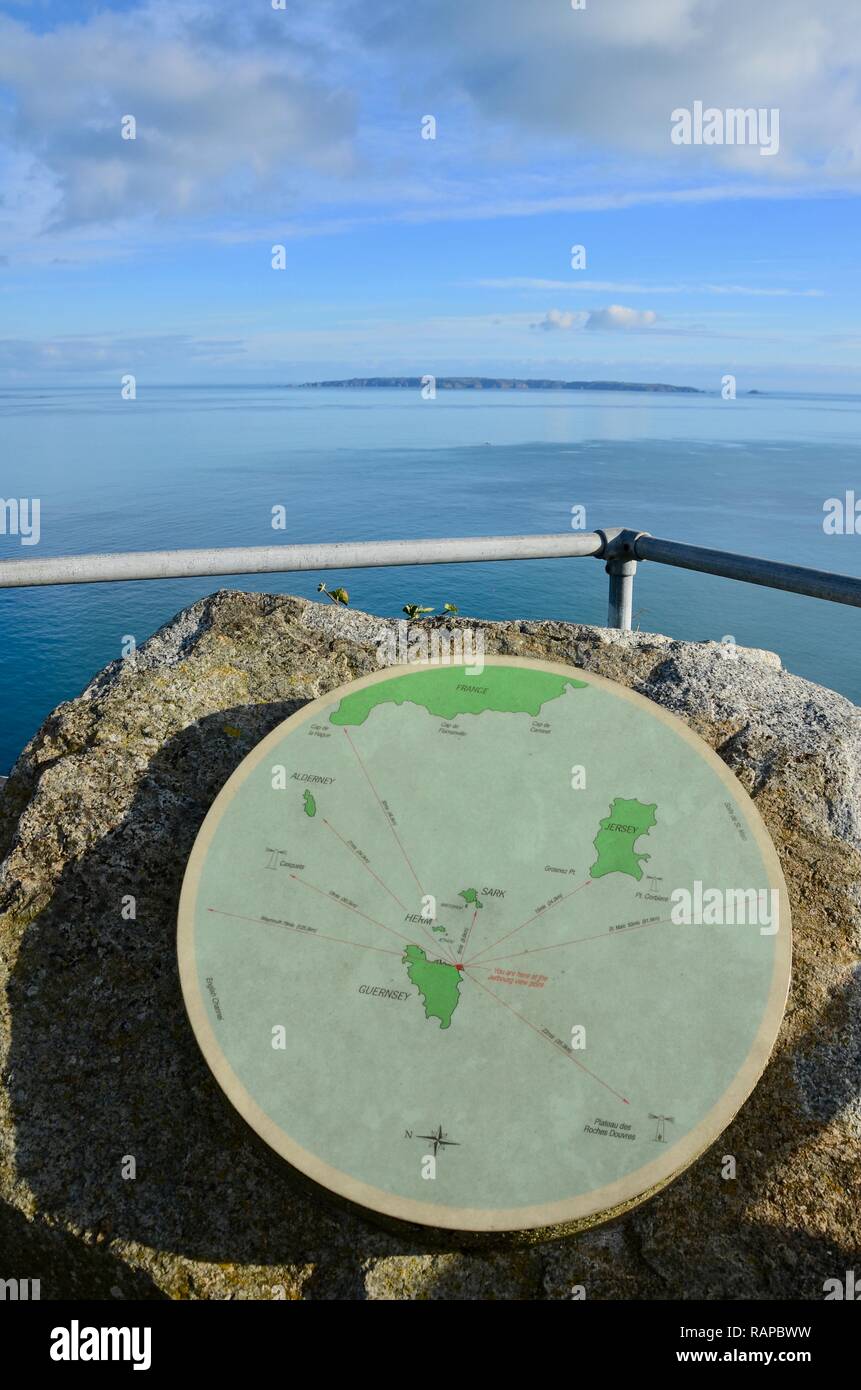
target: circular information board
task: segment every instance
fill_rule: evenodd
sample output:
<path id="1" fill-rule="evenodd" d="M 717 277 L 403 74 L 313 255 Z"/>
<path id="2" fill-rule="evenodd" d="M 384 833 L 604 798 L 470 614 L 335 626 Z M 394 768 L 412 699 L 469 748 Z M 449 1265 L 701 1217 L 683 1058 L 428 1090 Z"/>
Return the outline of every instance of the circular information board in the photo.
<path id="1" fill-rule="evenodd" d="M 716 1139 L 752 1090 L 770 1055 L 785 1007 L 792 955 L 789 907 L 777 856 L 753 804 L 718 757 L 679 720 L 625 688 L 570 666 L 499 656 L 469 665 L 413 665 L 385 669 L 308 704 L 264 739 L 234 772 L 205 818 L 187 867 L 179 911 L 179 964 L 186 1007 L 205 1058 L 228 1099 L 263 1140 L 306 1178 L 381 1218 L 456 1231 L 496 1233 L 586 1225 L 632 1205 L 677 1174 Z"/>

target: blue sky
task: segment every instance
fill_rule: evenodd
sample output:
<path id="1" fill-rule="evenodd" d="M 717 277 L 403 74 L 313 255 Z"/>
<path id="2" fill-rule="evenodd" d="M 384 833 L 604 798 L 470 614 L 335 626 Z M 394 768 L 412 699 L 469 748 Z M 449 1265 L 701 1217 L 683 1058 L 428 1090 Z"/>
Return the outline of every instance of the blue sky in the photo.
<path id="1" fill-rule="evenodd" d="M 740 389 L 860 390 L 861 372 L 857 254 L 861 181 L 861 24 L 850 0 L 587 0 L 580 11 L 565 0 L 438 0 L 430 7 L 399 0 L 289 0 L 281 11 L 268 0 L 155 0 L 138 4 L 0 0 L 0 384 L 108 382 L 132 371 L 141 383 L 290 381 L 356 374 L 482 373 L 677 381 L 717 389 L 724 373 L 736 374 Z M 764 155 L 759 144 L 674 144 L 672 112 L 700 102 L 719 111 L 737 108 L 779 112 L 779 149 Z M 586 267 L 571 268 L 571 246 L 586 246 Z M 122 140 L 122 117 L 135 116 L 136 139 Z M 286 246 L 286 269 L 272 270 L 275 244 Z M 436 139 L 421 139 L 422 119 L 436 118 Z"/>

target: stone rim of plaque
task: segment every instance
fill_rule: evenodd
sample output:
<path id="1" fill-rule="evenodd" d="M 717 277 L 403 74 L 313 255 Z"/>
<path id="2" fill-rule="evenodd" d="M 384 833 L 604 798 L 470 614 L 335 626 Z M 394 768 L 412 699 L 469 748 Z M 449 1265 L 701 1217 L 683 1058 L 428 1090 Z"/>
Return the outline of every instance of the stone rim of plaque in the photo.
<path id="1" fill-rule="evenodd" d="M 483 664 L 536 669 L 594 685 L 647 711 L 696 751 L 724 785 L 759 850 L 771 887 L 779 892 L 780 927 L 774 938 L 774 959 L 767 1000 L 748 1053 L 724 1093 L 697 1124 L 659 1156 L 616 1181 L 573 1198 L 500 1210 L 447 1206 L 406 1198 L 352 1177 L 293 1140 L 250 1095 L 223 1052 L 211 1022 L 199 977 L 195 947 L 196 902 L 204 862 L 223 814 L 250 773 L 285 736 L 327 708 L 369 685 L 434 669 L 426 663 L 390 666 L 325 693 L 279 724 L 240 763 L 216 797 L 201 825 L 185 870 L 178 911 L 177 946 L 181 990 L 191 1026 L 209 1069 L 229 1102 L 265 1146 L 293 1169 L 301 1183 L 383 1225 L 480 1238 L 545 1239 L 595 1226 L 631 1210 L 677 1178 L 715 1143 L 753 1092 L 771 1057 L 783 1019 L 791 980 L 792 940 L 790 905 L 778 855 L 755 804 L 720 757 L 678 717 L 633 690 L 577 666 L 515 656 L 483 656 Z"/>

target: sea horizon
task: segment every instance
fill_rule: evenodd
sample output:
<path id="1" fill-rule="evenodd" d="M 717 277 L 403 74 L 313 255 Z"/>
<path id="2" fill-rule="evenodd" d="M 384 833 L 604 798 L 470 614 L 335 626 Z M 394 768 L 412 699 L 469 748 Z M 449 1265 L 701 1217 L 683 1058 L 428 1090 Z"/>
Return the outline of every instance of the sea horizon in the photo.
<path id="1" fill-rule="evenodd" d="M 110 551 L 563 532 L 572 528 L 572 507 L 585 507 L 585 530 L 624 524 L 668 538 L 861 577 L 856 536 L 824 533 L 824 503 L 842 495 L 856 465 L 861 398 L 849 393 L 780 392 L 727 400 L 715 396 L 609 392 L 446 392 L 429 401 L 401 388 L 283 390 L 283 382 L 145 385 L 133 402 L 101 385 L 0 388 L 0 416 L 12 465 L 3 484 L 8 495 L 43 498 L 39 545 L 23 546 L 17 536 L 0 536 L 3 559 Z M 347 588 L 352 607 L 394 618 L 407 603 L 455 604 L 466 619 L 554 619 L 605 626 L 608 584 L 602 563 L 573 559 L 315 573 L 255 575 L 9 590 L 0 593 L 0 668 L 7 701 L 0 746 L 0 773 L 6 773 L 51 708 L 74 695 L 133 638 L 138 645 L 185 606 L 221 587 L 318 597 L 317 583 Z M 634 627 L 681 639 L 722 641 L 775 650 L 788 670 L 861 701 L 861 655 L 854 640 L 855 614 L 845 606 L 645 563 L 634 581 Z M 272 507 L 284 507 L 284 529 L 272 530 Z"/>

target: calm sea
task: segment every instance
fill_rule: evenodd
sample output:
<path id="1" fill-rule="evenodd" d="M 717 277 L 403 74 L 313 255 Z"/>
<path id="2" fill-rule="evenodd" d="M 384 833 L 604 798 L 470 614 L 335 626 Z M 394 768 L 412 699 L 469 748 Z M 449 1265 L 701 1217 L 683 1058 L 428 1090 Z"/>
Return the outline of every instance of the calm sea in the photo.
<path id="1" fill-rule="evenodd" d="M 0 391 L 0 496 L 41 498 L 41 540 L 37 548 L 0 534 L 0 558 L 133 549 L 567 531 L 573 506 L 585 505 L 588 528 L 625 524 L 668 537 L 861 576 L 861 536 L 824 534 L 823 501 L 861 486 L 861 397 L 768 396 L 725 402 L 716 397 L 652 396 L 629 393 L 442 393 L 431 403 L 410 391 L 296 391 L 273 387 L 139 388 L 137 401 L 124 402 L 112 387 Z M 349 589 L 353 607 L 398 616 L 404 603 L 457 604 L 462 614 L 490 618 L 553 618 L 605 623 L 607 579 L 599 562 L 580 559 L 491 564 L 0 591 L 0 772 L 5 772 L 51 708 L 78 693 L 95 672 L 118 655 L 126 633 L 141 641 L 185 605 L 221 586 L 315 595 L 318 578 Z M 777 650 L 787 668 L 861 700 L 859 614 L 850 608 L 661 567 L 642 565 L 635 586 L 635 626 L 679 637 L 735 641 Z M 271 530 L 272 507 L 286 507 L 287 530 Z"/>

